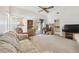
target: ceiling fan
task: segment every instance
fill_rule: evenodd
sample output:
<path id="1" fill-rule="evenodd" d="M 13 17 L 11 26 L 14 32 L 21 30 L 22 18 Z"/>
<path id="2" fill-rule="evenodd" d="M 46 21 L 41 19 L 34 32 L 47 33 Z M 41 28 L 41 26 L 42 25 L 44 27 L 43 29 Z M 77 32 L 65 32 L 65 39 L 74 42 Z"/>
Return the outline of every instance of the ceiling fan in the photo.
<path id="1" fill-rule="evenodd" d="M 54 8 L 54 6 L 37 6 L 39 7 L 43 10 L 38 11 L 40 12 L 44 11 L 48 13 L 49 13 L 48 9 Z"/>

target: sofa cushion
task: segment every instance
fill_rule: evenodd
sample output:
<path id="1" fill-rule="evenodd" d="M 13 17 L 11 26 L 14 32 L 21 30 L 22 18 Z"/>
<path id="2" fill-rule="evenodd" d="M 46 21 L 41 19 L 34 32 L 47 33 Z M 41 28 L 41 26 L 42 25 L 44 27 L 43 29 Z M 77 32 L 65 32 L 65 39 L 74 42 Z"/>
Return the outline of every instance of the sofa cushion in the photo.
<path id="1" fill-rule="evenodd" d="M 2 41 L 0 41 L 0 53 L 14 53 L 18 52 L 14 46 L 6 42 Z"/>
<path id="2" fill-rule="evenodd" d="M 0 36 L 0 41 L 4 41 L 12 45 L 18 49 L 19 49 L 19 41 L 16 35 L 16 33 L 10 31 L 10 32 L 5 33 L 1 38 Z"/>
<path id="3" fill-rule="evenodd" d="M 33 44 L 30 40 L 26 39 L 21 41 L 20 42 L 20 51 L 24 53 L 25 52 L 38 52 L 38 50 Z"/>

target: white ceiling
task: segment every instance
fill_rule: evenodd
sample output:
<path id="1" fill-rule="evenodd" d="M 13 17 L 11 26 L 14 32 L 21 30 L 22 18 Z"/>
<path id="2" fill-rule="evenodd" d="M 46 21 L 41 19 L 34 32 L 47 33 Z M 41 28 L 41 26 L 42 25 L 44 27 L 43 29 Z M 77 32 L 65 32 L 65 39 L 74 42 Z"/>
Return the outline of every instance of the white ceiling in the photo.
<path id="1" fill-rule="evenodd" d="M 27 11 L 27 10 L 32 12 L 44 15 L 45 15 L 49 14 L 44 11 L 40 12 L 38 12 L 42 10 L 40 7 L 36 6 L 17 6 L 15 7 L 23 9 Z M 48 10 L 49 12 L 53 11 L 54 8 Z"/>
<path id="2" fill-rule="evenodd" d="M 38 12 L 43 9 L 39 8 L 41 7 L 35 6 L 0 6 L 0 14 L 6 15 L 5 14 L 7 15 L 8 14 L 16 16 L 20 16 L 18 17 L 22 16 L 20 17 L 26 17 L 26 15 L 30 16 L 28 15 L 32 16 L 30 15 L 35 15 L 35 17 L 39 16 L 41 18 L 46 18 L 48 14 L 48 13 L 44 12 L 46 11 Z M 48 10 L 50 11 L 49 14 L 50 13 L 56 9 L 54 8 Z"/>
<path id="3" fill-rule="evenodd" d="M 27 11 L 34 13 L 42 15 L 46 15 L 49 14 L 44 11 L 40 12 L 38 12 L 42 10 L 40 7 L 36 6 L 10 6 L 11 8 L 11 10 L 9 10 L 9 6 L 0 6 L 0 11 L 1 11 L 5 10 L 4 14 L 6 11 L 8 14 L 9 11 L 13 12 L 15 10 L 13 9 L 18 9 L 25 10 L 25 12 L 29 12 Z M 52 8 L 52 9 L 47 10 L 50 11 L 50 12 L 54 10 L 56 8 Z M 22 11 L 21 10 L 21 12 L 22 12 Z"/>
<path id="4" fill-rule="evenodd" d="M 24 10 L 32 12 L 38 14 L 46 15 L 47 13 L 45 11 L 41 12 L 38 11 L 43 10 L 37 6 L 17 6 L 17 8 L 24 9 Z"/>

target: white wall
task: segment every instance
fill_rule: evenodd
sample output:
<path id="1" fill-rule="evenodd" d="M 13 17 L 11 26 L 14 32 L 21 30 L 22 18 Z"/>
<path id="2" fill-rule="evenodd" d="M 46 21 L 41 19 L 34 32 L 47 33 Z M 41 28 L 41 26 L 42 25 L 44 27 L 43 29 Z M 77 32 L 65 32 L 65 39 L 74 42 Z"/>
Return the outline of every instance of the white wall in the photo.
<path id="1" fill-rule="evenodd" d="M 56 6 L 52 12 L 48 14 L 48 23 L 52 23 L 51 22 L 53 23 L 54 19 L 60 19 L 60 29 L 62 35 L 62 27 L 66 24 L 79 24 L 79 7 L 75 6 L 61 6 L 63 7 L 59 6 Z M 58 12 L 59 12 L 59 14 L 55 14 Z M 49 22 L 49 20 L 50 20 L 50 21 Z"/>
<path id="2" fill-rule="evenodd" d="M 16 23 L 18 19 L 19 21 L 19 18 L 22 18 L 26 20 L 36 20 L 34 21 L 41 19 L 45 19 L 46 21 L 47 17 L 46 15 L 42 15 L 38 13 L 33 12 L 33 10 L 29 11 L 31 10 L 25 9 L 24 9 L 16 7 L 11 7 L 11 11 L 10 15 L 11 19 L 10 18 L 10 23 L 14 23 L 13 28 L 12 26 L 10 26 L 10 30 L 15 30 L 13 29 L 17 26 L 14 26 L 14 25 L 18 24 Z M 27 28 L 27 24 L 25 24 L 26 26 Z M 36 25 L 35 22 L 34 25 Z M 26 8 L 27 8 L 27 7 L 26 6 Z M 34 11 L 35 11 L 35 10 L 34 9 Z M 26 31 L 27 31 L 27 30 L 26 29 Z"/>
<path id="3" fill-rule="evenodd" d="M 0 33 L 3 33 L 10 30 L 14 30 L 14 29 L 16 26 L 16 21 L 19 19 L 17 18 L 22 18 L 22 17 L 27 20 L 29 19 L 38 20 L 40 18 L 47 20 L 47 23 L 54 23 L 54 19 L 60 19 L 60 26 L 61 28 L 60 29 L 61 33 L 62 33 L 61 29 L 62 30 L 62 26 L 64 26 L 64 24 L 79 24 L 79 7 L 75 6 L 70 7 L 72 6 L 68 7 L 70 6 L 61 6 L 63 7 L 59 6 L 55 6 L 57 7 L 53 7 L 55 8 L 53 9 L 52 10 L 49 14 L 48 12 L 48 15 L 45 15 L 38 13 L 33 12 L 33 9 L 32 11 L 19 8 L 15 7 L 11 7 L 10 11 L 9 12 L 9 7 L 0 7 L 0 24 L 4 24 L 5 25 L 0 25 Z M 58 15 L 55 13 L 59 12 L 59 14 Z M 9 15 L 10 17 L 7 16 Z M 10 15 L 8 14 L 10 13 Z M 7 25 L 8 24 L 10 25 Z"/>
<path id="4" fill-rule="evenodd" d="M 36 10 L 29 10 L 16 7 L 13 6 L 9 8 L 7 5 L 7 7 L 3 6 L 1 7 L 0 8 L 0 33 L 4 33 L 8 31 L 14 31 L 16 27 L 17 21 L 18 20 L 20 19 L 18 18 L 22 18 L 26 20 L 32 19 L 33 20 L 37 20 L 41 18 L 42 19 L 47 19 L 46 16 L 47 15 L 43 15 L 38 13 L 32 12 Z M 27 8 L 27 7 L 26 6 L 26 8 Z M 27 27 L 27 24 L 26 25 Z"/>
<path id="5" fill-rule="evenodd" d="M 5 7 L 0 6 L 0 34 L 4 33 L 8 31 L 8 23 L 7 25 L 8 21 L 8 7 L 3 6 Z"/>

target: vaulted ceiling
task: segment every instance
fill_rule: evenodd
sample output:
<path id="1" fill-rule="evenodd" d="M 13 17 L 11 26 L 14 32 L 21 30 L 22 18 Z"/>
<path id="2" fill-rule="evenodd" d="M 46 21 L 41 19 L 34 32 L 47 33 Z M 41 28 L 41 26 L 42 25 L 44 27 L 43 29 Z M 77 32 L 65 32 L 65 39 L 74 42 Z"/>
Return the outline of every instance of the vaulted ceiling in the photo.
<path id="1" fill-rule="evenodd" d="M 5 10 L 7 12 L 11 12 L 9 11 L 13 12 L 15 10 L 13 9 L 17 9 L 26 10 L 24 11 L 29 12 L 27 11 L 38 14 L 46 15 L 55 9 L 55 7 L 53 8 L 49 8 L 54 6 L 0 6 L 0 10 Z M 50 9 L 47 9 L 48 8 Z"/>
<path id="2" fill-rule="evenodd" d="M 55 8 L 52 8 L 53 6 L 17 6 L 15 7 L 23 9 L 27 11 L 27 10 L 32 12 L 41 14 L 46 15 L 49 11 L 49 13 Z M 45 8 L 49 8 L 50 9 L 47 9 Z M 44 8 L 44 9 L 43 10 L 43 8 Z M 46 13 L 46 11 L 47 11 L 47 12 Z M 50 7 L 51 7 L 51 8 L 50 8 Z"/>

